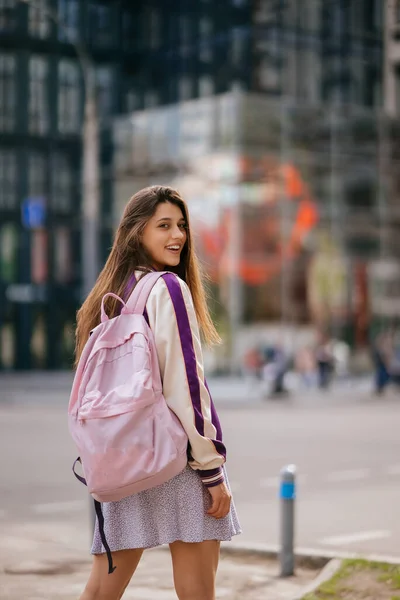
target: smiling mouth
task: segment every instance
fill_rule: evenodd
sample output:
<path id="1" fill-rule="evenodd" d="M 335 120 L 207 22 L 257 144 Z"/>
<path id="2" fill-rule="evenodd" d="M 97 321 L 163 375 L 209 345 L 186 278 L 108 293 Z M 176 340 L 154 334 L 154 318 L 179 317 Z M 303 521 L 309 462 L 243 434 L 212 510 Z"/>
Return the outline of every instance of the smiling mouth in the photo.
<path id="1" fill-rule="evenodd" d="M 174 246 L 170 246 L 166 247 L 166 249 L 174 252 L 179 252 L 181 250 L 181 246 L 177 245 L 172 245 Z"/>

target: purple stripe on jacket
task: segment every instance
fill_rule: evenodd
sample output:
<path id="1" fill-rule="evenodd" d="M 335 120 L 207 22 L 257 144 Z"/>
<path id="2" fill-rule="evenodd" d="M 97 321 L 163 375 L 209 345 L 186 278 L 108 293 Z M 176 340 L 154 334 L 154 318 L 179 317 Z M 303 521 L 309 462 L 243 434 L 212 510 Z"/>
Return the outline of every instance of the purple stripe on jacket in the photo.
<path id="1" fill-rule="evenodd" d="M 173 304 L 176 315 L 181 344 L 183 353 L 193 408 L 194 408 L 196 430 L 204 437 L 204 419 L 201 408 L 201 404 L 200 385 L 197 370 L 197 364 L 192 335 L 187 311 L 181 287 L 179 283 L 174 275 L 166 274 L 163 278 L 168 288 Z M 210 398 L 212 422 L 216 430 L 216 439 L 212 441 L 218 453 L 226 458 L 226 449 L 222 441 L 222 432 L 220 423 L 211 396 L 206 380 L 205 385 Z M 200 472 L 202 477 L 208 477 L 219 473 L 222 469 L 218 468 Z"/>
<path id="2" fill-rule="evenodd" d="M 162 276 L 166 284 L 172 300 L 175 312 L 184 359 L 186 371 L 195 418 L 195 422 L 196 428 L 200 435 L 204 436 L 204 420 L 201 409 L 200 385 L 197 373 L 196 359 L 190 325 L 185 303 L 180 285 L 175 276 L 171 274 L 167 274 Z"/>
<path id="3" fill-rule="evenodd" d="M 222 430 L 218 415 L 207 383 L 206 378 L 204 383 L 210 397 L 211 411 L 211 417 L 212 423 L 216 430 L 216 440 L 214 440 L 214 444 L 218 453 L 222 455 L 226 458 L 226 448 L 223 442 Z"/>

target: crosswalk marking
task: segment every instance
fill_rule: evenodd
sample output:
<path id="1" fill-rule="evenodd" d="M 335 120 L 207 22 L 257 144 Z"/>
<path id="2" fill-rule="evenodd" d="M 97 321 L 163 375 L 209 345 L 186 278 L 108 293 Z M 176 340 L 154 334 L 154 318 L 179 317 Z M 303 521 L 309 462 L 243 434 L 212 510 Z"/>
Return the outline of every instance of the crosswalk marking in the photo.
<path id="1" fill-rule="evenodd" d="M 386 530 L 375 530 L 373 531 L 367 531 L 357 532 L 350 534 L 346 534 L 327 537 L 323 539 L 318 542 L 324 545 L 337 546 L 372 540 L 381 539 L 391 537 L 391 533 Z"/>
<path id="2" fill-rule="evenodd" d="M 356 469 L 337 471 L 332 472 L 328 474 L 323 479 L 328 482 L 335 482 L 354 481 L 363 479 L 369 476 L 371 471 L 369 468 L 359 468 L 361 469 Z"/>

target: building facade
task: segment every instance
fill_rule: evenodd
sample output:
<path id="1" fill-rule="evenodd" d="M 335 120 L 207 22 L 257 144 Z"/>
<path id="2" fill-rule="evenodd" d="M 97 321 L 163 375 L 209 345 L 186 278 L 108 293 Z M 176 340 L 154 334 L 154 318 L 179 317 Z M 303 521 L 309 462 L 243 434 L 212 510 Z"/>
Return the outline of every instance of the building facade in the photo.
<path id="1" fill-rule="evenodd" d="M 280 340 L 282 323 L 297 331 L 319 327 L 357 347 L 366 346 L 375 328 L 396 318 L 394 266 L 399 228 L 393 212 L 398 196 L 394 185 L 396 170 L 396 124 L 385 116 L 383 108 L 383 43 L 384 3 L 380 1 L 264 1 L 256 2 L 241 1 L 218 4 L 201 2 L 176 16 L 181 26 L 174 48 L 168 37 L 168 27 L 156 47 L 145 51 L 167 76 L 143 80 L 136 88 L 144 93 L 133 100 L 133 114 L 117 119 L 114 129 L 114 202 L 116 221 L 128 196 L 142 186 L 162 181 L 178 187 L 189 202 L 200 250 L 213 284 L 221 331 L 236 339 L 231 350 L 236 368 L 241 361 L 237 350 L 244 347 L 238 332 L 256 325 L 253 338 L 266 339 L 275 326 Z"/>
<path id="2" fill-rule="evenodd" d="M 343 103 L 374 107 L 382 104 L 382 64 L 384 0 L 218 0 L 196 0 L 186 3 L 175 0 L 154 0 L 142 13 L 137 22 L 137 46 L 146 58 L 136 76 L 129 104 L 130 111 L 227 92 L 237 88 L 247 91 L 265 93 L 271 96 L 289 96 L 299 101 L 313 104 L 330 103 Z"/>
<path id="3" fill-rule="evenodd" d="M 82 124 L 85 89 L 79 55 L 81 45 L 92 62 L 96 83 L 101 135 L 101 246 L 104 259 L 111 241 L 114 186 L 112 165 L 114 150 L 110 125 L 114 116 L 233 93 L 261 95 L 272 100 L 289 99 L 294 105 L 314 107 L 357 106 L 376 111 L 382 104 L 383 0 L 193 0 L 189 2 L 174 0 L 129 1 L 87 0 L 0 0 L 0 368 L 57 368 L 71 365 L 75 312 L 81 300 L 81 190 Z M 257 129 L 256 115 L 265 131 L 264 113 L 255 112 L 250 131 Z M 249 139 L 246 143 L 246 153 L 257 152 Z M 126 199 L 134 190 L 126 185 Z"/>
<path id="4" fill-rule="evenodd" d="M 384 103 L 386 112 L 393 117 L 398 117 L 400 114 L 400 2 L 397 0 L 385 3 L 384 23 L 385 21 L 384 36 Z"/>
<path id="5" fill-rule="evenodd" d="M 112 116 L 128 108 L 131 73 L 137 63 L 136 51 L 133 47 L 135 12 L 129 2 L 110 2 L 99 0 L 34 0 L 27 2 L 16 0 L 0 0 L 0 310 L 0 368 L 57 368 L 71 364 L 75 312 L 80 300 L 81 276 L 80 233 L 82 129 L 85 89 L 81 59 L 82 50 L 88 55 L 95 77 L 102 146 L 101 217 L 101 233 L 103 256 L 109 244 L 111 233 L 108 217 L 111 203 L 107 167 L 110 163 L 110 150 L 107 141 L 107 128 Z"/>

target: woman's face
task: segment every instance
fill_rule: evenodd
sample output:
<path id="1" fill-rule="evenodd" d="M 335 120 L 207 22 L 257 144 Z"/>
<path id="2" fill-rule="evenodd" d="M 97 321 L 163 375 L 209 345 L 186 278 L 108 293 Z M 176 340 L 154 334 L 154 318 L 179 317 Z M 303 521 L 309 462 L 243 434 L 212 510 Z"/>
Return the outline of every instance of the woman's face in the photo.
<path id="1" fill-rule="evenodd" d="M 181 252 L 187 240 L 187 224 L 180 208 L 174 204 L 167 202 L 163 202 L 158 205 L 155 213 L 145 227 L 142 237 L 142 244 L 153 259 L 153 267 L 157 270 L 163 270 L 169 267 L 176 267 L 180 262 Z"/>

